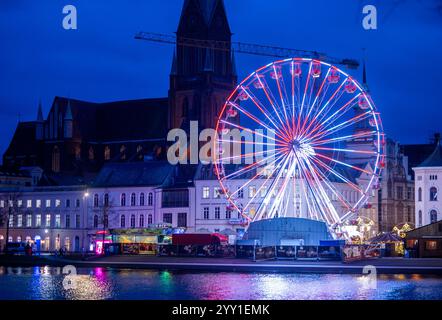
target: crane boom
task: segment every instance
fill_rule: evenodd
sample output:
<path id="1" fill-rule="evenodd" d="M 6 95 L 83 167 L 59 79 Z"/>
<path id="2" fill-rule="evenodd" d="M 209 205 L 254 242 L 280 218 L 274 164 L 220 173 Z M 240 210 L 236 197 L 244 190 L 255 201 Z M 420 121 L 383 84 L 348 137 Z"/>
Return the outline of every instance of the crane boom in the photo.
<path id="1" fill-rule="evenodd" d="M 168 44 L 176 44 L 180 46 L 187 46 L 201 48 L 211 48 L 215 50 L 226 51 L 234 50 L 235 52 L 240 53 L 255 55 L 277 57 L 277 58 L 302 57 L 316 59 L 328 62 L 332 64 L 343 65 L 351 69 L 357 69 L 359 66 L 359 61 L 352 59 L 342 59 L 330 57 L 323 53 L 315 51 L 293 49 L 255 44 L 239 42 L 233 42 L 214 40 L 209 40 L 186 38 L 178 38 L 173 35 L 145 32 L 140 32 L 135 35 L 135 39 Z"/>

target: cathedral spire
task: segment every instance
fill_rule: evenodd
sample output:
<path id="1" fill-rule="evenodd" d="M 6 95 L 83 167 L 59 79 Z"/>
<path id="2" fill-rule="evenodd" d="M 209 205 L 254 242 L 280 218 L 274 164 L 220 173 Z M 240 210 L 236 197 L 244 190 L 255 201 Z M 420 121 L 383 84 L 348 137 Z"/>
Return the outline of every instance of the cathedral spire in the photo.
<path id="1" fill-rule="evenodd" d="M 171 73 L 169 74 L 173 75 L 177 75 L 177 63 L 176 50 L 174 50 L 173 55 L 173 60 L 172 62 Z"/>
<path id="2" fill-rule="evenodd" d="M 42 122 L 45 120 L 43 119 L 42 104 L 41 100 L 40 98 L 38 106 L 37 119 L 38 122 Z"/>

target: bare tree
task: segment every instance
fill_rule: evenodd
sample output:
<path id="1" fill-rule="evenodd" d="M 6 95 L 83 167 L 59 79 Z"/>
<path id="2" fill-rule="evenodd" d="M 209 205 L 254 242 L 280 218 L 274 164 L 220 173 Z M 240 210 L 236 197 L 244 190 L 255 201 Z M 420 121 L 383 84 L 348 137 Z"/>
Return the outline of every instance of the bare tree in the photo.
<path id="1" fill-rule="evenodd" d="M 109 227 L 109 216 L 113 210 L 113 200 L 110 196 L 109 190 L 105 189 L 103 195 L 102 201 L 98 201 L 98 207 L 94 196 L 93 202 L 94 211 L 93 209 L 94 215 L 94 225 L 95 223 L 95 214 L 98 219 L 97 224 L 97 228 L 101 223 L 102 229 L 102 241 L 103 247 L 102 254 L 104 254 L 104 245 L 105 241 L 106 233 Z"/>
<path id="2" fill-rule="evenodd" d="M 21 192 L 17 191 L 9 191 L 0 195 L 0 201 L 4 202 L 0 209 L 0 226 L 6 225 L 6 233 L 4 249 L 5 252 L 8 252 L 9 237 L 10 227 L 10 221 L 12 216 L 13 219 L 14 215 L 22 211 L 23 203 L 19 204 L 19 201 L 21 201 Z"/>

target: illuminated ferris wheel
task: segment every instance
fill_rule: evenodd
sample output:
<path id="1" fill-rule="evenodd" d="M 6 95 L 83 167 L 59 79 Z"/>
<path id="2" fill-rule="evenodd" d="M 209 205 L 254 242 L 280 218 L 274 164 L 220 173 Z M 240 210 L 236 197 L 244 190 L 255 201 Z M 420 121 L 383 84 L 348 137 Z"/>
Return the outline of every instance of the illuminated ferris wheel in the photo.
<path id="1" fill-rule="evenodd" d="M 346 235 L 341 227 L 365 205 L 372 194 L 384 165 L 383 158 L 384 138 L 380 116 L 366 90 L 352 77 L 336 67 L 321 61 L 301 58 L 294 58 L 274 62 L 255 71 L 239 84 L 227 100 L 220 114 L 216 129 L 217 133 L 214 168 L 223 192 L 229 201 L 229 210 L 236 211 L 247 222 L 280 217 L 295 217 L 324 221 L 335 235 Z"/>

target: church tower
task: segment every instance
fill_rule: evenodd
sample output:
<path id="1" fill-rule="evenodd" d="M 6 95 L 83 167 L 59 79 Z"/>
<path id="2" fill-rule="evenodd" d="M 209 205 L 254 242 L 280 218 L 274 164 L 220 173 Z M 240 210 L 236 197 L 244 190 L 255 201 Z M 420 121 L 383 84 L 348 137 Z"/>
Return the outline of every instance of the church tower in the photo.
<path id="1" fill-rule="evenodd" d="M 198 121 L 200 129 L 209 128 L 215 128 L 217 118 L 221 108 L 236 84 L 237 80 L 233 54 L 231 48 L 231 32 L 228 21 L 223 0 L 185 0 L 182 11 L 177 33 L 177 45 L 173 57 L 170 79 L 169 102 L 169 129 L 180 128 L 189 131 L 189 121 Z M 215 50 L 211 48 L 191 46 L 181 44 L 187 39 L 222 41 L 227 42 L 227 50 Z"/>

